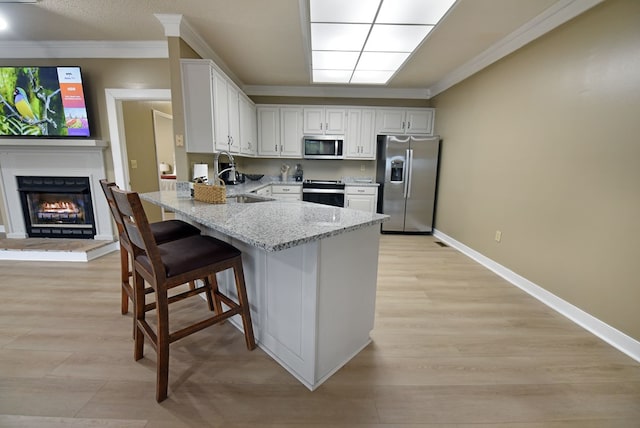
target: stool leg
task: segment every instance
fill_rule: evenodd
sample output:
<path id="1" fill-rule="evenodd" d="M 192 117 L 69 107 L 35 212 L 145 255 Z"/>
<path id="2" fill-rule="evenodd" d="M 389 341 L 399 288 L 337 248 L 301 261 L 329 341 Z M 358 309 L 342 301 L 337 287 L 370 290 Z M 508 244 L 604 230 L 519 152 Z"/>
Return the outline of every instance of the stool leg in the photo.
<path id="1" fill-rule="evenodd" d="M 128 252 L 121 245 L 120 250 L 121 278 L 121 314 L 124 315 L 128 313 L 129 301 L 129 295 L 128 291 L 132 289 L 129 282 L 129 261 Z"/>
<path id="2" fill-rule="evenodd" d="M 221 301 L 218 295 L 219 293 L 218 283 L 215 273 L 206 278 L 209 282 L 211 289 L 212 298 L 215 311 L 215 314 L 219 315 L 222 314 L 222 308 Z"/>
<path id="3" fill-rule="evenodd" d="M 161 402 L 167 398 L 168 388 L 169 360 L 169 344 L 170 346 L 169 336 L 168 301 L 167 292 L 166 287 L 157 284 L 156 295 L 157 329 L 157 375 L 156 398 L 157 402 Z"/>
<path id="4" fill-rule="evenodd" d="M 145 304 L 144 280 L 138 272 L 134 270 L 133 274 L 134 290 L 134 343 L 134 360 L 137 361 L 144 357 L 144 334 L 141 326 L 145 321 L 145 312 L 144 308 Z"/>
<path id="5" fill-rule="evenodd" d="M 241 257 L 238 257 L 233 267 L 238 298 L 238 302 L 242 309 L 241 317 L 243 324 L 246 345 L 249 350 L 255 349 L 256 345 L 252 325 L 249 305 L 246 290 L 242 262 Z"/>

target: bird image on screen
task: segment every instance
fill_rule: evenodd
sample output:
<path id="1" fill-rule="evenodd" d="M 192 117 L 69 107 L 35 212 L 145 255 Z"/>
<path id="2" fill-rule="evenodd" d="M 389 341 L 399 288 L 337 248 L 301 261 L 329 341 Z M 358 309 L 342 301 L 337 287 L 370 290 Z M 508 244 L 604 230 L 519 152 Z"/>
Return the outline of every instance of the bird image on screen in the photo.
<path id="1" fill-rule="evenodd" d="M 0 136 L 43 137 L 88 137 L 90 133 L 80 67 L 10 67 L 2 66 L 0 70 Z"/>

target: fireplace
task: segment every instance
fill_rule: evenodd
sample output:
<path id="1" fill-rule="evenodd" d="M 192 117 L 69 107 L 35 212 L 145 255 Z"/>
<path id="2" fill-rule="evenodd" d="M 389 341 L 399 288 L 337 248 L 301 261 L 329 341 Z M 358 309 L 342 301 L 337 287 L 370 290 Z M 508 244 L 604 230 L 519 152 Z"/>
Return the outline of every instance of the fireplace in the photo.
<path id="1" fill-rule="evenodd" d="M 27 235 L 31 237 L 37 237 L 87 239 L 93 239 L 96 234 L 96 226 L 94 218 L 90 181 L 90 177 L 54 177 L 32 176 L 16 176 L 18 188 Z"/>

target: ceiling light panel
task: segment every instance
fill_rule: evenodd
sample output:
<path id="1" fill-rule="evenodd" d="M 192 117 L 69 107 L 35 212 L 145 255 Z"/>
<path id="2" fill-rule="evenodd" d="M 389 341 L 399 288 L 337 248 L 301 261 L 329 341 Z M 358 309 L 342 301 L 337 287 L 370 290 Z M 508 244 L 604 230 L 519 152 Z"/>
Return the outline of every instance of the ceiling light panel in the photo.
<path id="1" fill-rule="evenodd" d="M 314 83 L 349 83 L 352 75 L 352 71 L 342 70 L 321 70 L 313 69 L 313 79 Z"/>
<path id="2" fill-rule="evenodd" d="M 322 51 L 312 51 L 312 58 L 313 68 L 316 70 L 328 70 L 332 69 L 339 70 L 353 70 L 355 67 L 361 52 Z"/>
<path id="3" fill-rule="evenodd" d="M 310 0 L 310 18 L 311 22 L 358 23 L 372 23 L 380 4 L 381 0 Z"/>
<path id="4" fill-rule="evenodd" d="M 375 24 L 372 29 L 363 51 L 392 52 L 412 52 L 422 41 L 433 27 L 420 25 L 383 25 Z"/>
<path id="5" fill-rule="evenodd" d="M 352 77 L 350 82 L 356 84 L 386 84 L 396 71 L 355 71 Z"/>
<path id="6" fill-rule="evenodd" d="M 367 70 L 370 71 L 394 71 L 400 68 L 400 67 L 406 60 L 411 53 L 378 52 L 363 52 L 358 62 L 356 70 L 361 71 Z"/>
<path id="7" fill-rule="evenodd" d="M 371 24 L 335 24 L 311 23 L 311 46 L 313 51 L 325 50 L 348 51 L 360 51 L 367 37 Z"/>
<path id="8" fill-rule="evenodd" d="M 444 15 L 456 0 L 387 0 L 383 2 L 375 23 L 408 24 L 424 24 L 435 25 Z"/>

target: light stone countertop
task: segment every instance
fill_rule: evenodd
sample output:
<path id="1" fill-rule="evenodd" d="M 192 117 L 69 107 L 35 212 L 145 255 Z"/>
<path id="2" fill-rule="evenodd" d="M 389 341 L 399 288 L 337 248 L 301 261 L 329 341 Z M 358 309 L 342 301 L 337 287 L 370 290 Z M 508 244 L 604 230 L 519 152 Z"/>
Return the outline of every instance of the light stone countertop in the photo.
<path id="1" fill-rule="evenodd" d="M 328 237 L 384 222 L 390 217 L 385 215 L 300 201 L 280 201 L 272 200 L 254 203 L 237 203 L 230 200 L 225 204 L 213 204 L 197 201 L 190 197 L 178 196 L 177 191 L 162 191 L 140 194 L 142 199 L 173 211 L 193 221 L 220 233 L 267 251 L 278 251 Z M 247 193 L 269 184 L 285 183 L 267 178 L 260 180 L 227 187 L 227 197 Z M 291 181 L 285 184 L 302 184 Z"/>

